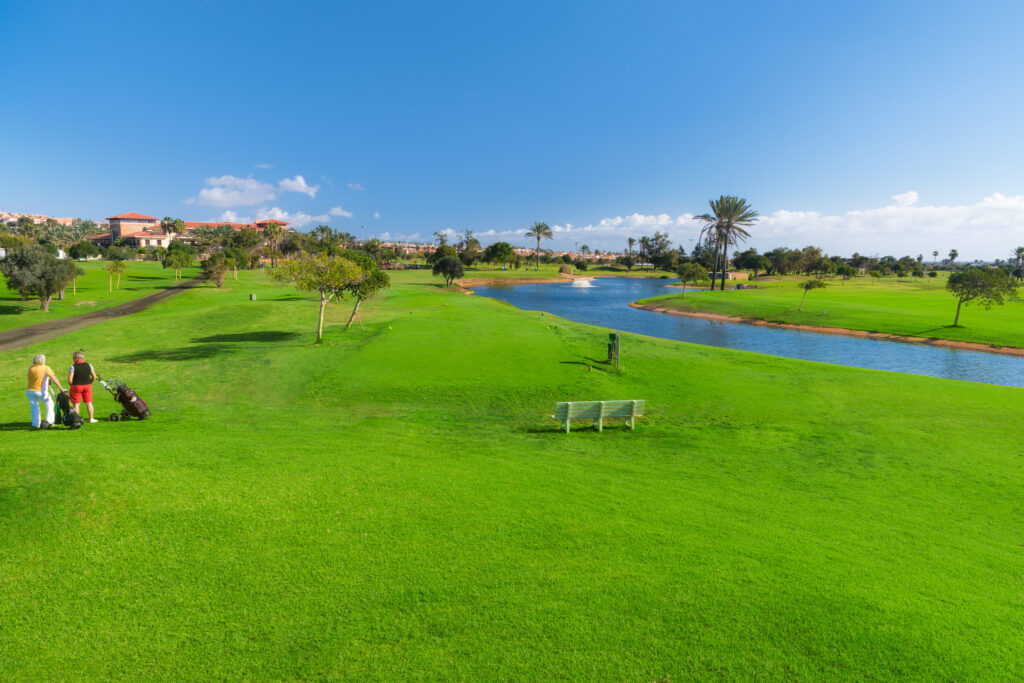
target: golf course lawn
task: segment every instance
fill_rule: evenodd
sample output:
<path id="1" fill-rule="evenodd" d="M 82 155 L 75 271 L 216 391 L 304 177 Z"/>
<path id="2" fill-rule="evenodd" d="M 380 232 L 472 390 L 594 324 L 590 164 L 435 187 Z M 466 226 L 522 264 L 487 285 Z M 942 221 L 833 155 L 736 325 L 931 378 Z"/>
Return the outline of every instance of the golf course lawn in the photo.
<path id="1" fill-rule="evenodd" d="M 900 281 L 892 277 L 879 280 L 863 276 L 844 282 L 840 279 L 826 280 L 826 288 L 808 292 L 802 311 L 798 310 L 803 292 L 797 285 L 806 278 L 789 278 L 773 281 L 758 281 L 759 289 L 714 291 L 686 291 L 685 295 L 675 294 L 641 301 L 681 311 L 709 313 L 795 324 L 842 328 L 911 336 L 983 343 L 999 346 L 1024 347 L 1024 300 L 1014 300 L 987 310 L 975 303 L 962 306 L 959 327 L 952 327 L 957 305 L 957 299 L 945 289 L 946 273 L 937 278 Z"/>
<path id="2" fill-rule="evenodd" d="M 349 306 L 330 306 L 324 343 L 314 346 L 315 297 L 267 282 L 263 273 L 243 273 L 222 290 L 203 284 L 136 315 L 104 322 L 34 347 L 0 353 L 0 371 L 8 380 L 0 405 L 0 678 L 505 680 L 874 679 L 1008 680 L 1024 676 L 1024 449 L 1020 430 L 1024 393 L 1019 389 L 829 366 L 624 334 L 619 374 L 602 364 L 606 331 L 443 289 L 423 271 L 393 273 L 394 287 L 362 307 L 366 329 L 342 330 Z M 102 376 L 124 378 L 154 410 L 151 420 L 87 425 L 79 431 L 30 431 L 23 381 L 33 354 L 43 352 L 64 380 L 72 351 L 81 348 Z M 632 431 L 619 425 L 561 433 L 551 415 L 558 400 L 647 399 L 649 412 Z M 114 411 L 114 399 L 96 386 L 97 413 Z M 967 311 L 969 330 L 1002 312 Z"/>
<path id="3" fill-rule="evenodd" d="M 23 300 L 18 293 L 7 288 L 5 279 L 0 275 L 0 331 L 6 330 L 114 306 L 176 284 L 173 270 L 163 268 L 159 262 L 129 262 L 127 271 L 121 273 L 120 286 L 114 292 L 109 291 L 109 274 L 102 269 L 107 262 L 94 261 L 77 263 L 86 273 L 77 279 L 75 288 L 67 287 L 64 300 L 52 299 L 49 312 L 40 312 L 38 298 Z M 199 272 L 198 267 L 182 270 L 183 280 L 195 277 Z"/>

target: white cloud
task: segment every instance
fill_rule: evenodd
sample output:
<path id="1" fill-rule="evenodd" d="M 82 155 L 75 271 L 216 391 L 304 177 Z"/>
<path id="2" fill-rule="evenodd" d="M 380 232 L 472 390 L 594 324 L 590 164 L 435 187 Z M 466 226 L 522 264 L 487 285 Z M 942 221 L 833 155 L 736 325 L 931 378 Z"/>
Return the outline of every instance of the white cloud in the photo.
<path id="1" fill-rule="evenodd" d="M 301 175 L 297 175 L 293 178 L 286 178 L 279 181 L 277 187 L 269 183 L 257 180 L 250 176 L 243 178 L 230 175 L 211 177 L 204 181 L 207 186 L 200 191 L 196 197 L 185 200 L 185 204 L 224 207 L 251 206 L 271 201 L 277 198 L 280 192 L 295 192 L 305 194 L 314 199 L 320 188 L 320 185 L 309 186 Z"/>
<path id="2" fill-rule="evenodd" d="M 343 209 L 341 206 L 336 206 L 331 208 L 328 212 L 330 216 L 333 216 L 349 218 L 354 217 L 352 213 Z"/>
<path id="3" fill-rule="evenodd" d="M 917 203 L 919 197 L 916 191 L 912 190 L 904 193 L 893 195 L 891 198 L 896 201 L 897 206 L 905 207 L 913 205 Z"/>
<path id="4" fill-rule="evenodd" d="M 260 163 L 255 165 L 257 166 L 255 167 L 262 169 L 270 169 L 274 168 L 274 165 L 269 163 Z"/>
<path id="5" fill-rule="evenodd" d="M 364 191 L 364 187 L 359 183 L 355 183 L 349 182 L 347 186 L 350 190 L 360 191 Z"/>
<path id="6" fill-rule="evenodd" d="M 913 190 L 892 196 L 892 203 L 880 207 L 854 210 L 839 214 L 780 209 L 763 216 L 750 230 L 752 237 L 747 243 L 763 251 L 780 246 L 796 248 L 812 244 L 822 247 L 826 252 L 848 256 L 853 253 L 906 255 L 929 254 L 935 249 L 944 254 L 951 248 L 958 249 L 962 258 L 973 259 L 1007 258 L 1010 250 L 1024 243 L 1024 195 L 1008 196 L 996 193 L 974 203 L 955 205 L 918 205 L 919 194 Z M 576 240 L 586 240 L 591 247 L 621 251 L 628 236 L 651 235 L 656 229 L 669 233 L 673 242 L 689 249 L 699 234 L 700 224 L 688 213 L 673 218 L 668 214 L 635 214 L 605 218 L 596 223 L 578 227 L 573 225 L 553 226 L 556 236 L 554 242 L 566 247 Z M 495 232 L 496 236 L 514 234 L 521 231 Z"/>
<path id="7" fill-rule="evenodd" d="M 310 198 L 315 198 L 316 194 L 320 188 L 320 185 L 309 186 L 302 175 L 297 175 L 293 178 L 286 178 L 279 181 L 278 186 L 280 190 L 307 194 Z"/>
<path id="8" fill-rule="evenodd" d="M 373 214 L 373 218 L 378 219 L 380 218 L 380 213 L 378 212 L 374 212 Z"/>
<path id="9" fill-rule="evenodd" d="M 272 185 L 256 180 L 250 176 L 246 178 L 241 178 L 230 175 L 207 178 L 204 182 L 208 187 L 201 189 L 196 198 L 188 199 L 186 203 L 197 203 L 201 205 L 225 207 L 234 206 L 244 206 L 257 204 L 274 199 L 276 195 L 275 189 Z"/>
<path id="10" fill-rule="evenodd" d="M 227 210 L 218 218 L 219 222 L 250 223 L 252 222 L 252 218 L 239 216 L 235 211 Z"/>
<path id="11" fill-rule="evenodd" d="M 301 212 L 293 213 L 283 210 L 278 207 L 272 207 L 268 209 L 258 209 L 256 219 L 261 220 L 267 219 L 287 222 L 291 228 L 301 228 L 313 223 L 326 223 L 329 219 L 328 214 L 315 215 L 311 215 Z"/>

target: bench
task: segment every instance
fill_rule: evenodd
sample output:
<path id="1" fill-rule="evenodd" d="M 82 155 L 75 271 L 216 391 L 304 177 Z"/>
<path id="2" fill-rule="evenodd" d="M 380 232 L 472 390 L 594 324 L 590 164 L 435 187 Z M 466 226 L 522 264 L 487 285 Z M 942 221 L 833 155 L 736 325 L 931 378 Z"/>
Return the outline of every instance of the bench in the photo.
<path id="1" fill-rule="evenodd" d="M 635 428 L 635 419 L 643 415 L 646 400 L 620 400 L 616 401 L 562 402 L 556 403 L 556 413 L 551 417 L 562 422 L 566 433 L 570 433 L 570 420 L 577 419 L 592 419 L 596 430 L 601 433 L 604 420 L 611 418 L 628 420 L 630 429 Z"/>

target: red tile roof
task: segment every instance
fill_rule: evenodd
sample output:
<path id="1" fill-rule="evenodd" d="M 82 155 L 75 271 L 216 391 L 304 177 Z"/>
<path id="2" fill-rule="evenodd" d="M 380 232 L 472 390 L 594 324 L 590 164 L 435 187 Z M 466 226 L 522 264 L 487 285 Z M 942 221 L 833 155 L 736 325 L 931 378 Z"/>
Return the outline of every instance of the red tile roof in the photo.
<path id="1" fill-rule="evenodd" d="M 154 221 L 158 220 L 157 218 L 143 215 L 138 213 L 132 212 L 127 213 L 107 218 L 106 220 L 111 220 L 120 219 L 129 220 L 133 219 L 138 220 L 150 220 Z"/>
<path id="2" fill-rule="evenodd" d="M 264 226 L 271 223 L 276 223 L 283 227 L 289 225 L 289 222 L 278 220 L 268 219 L 264 219 L 266 220 L 257 221 L 253 224 L 259 226 Z"/>

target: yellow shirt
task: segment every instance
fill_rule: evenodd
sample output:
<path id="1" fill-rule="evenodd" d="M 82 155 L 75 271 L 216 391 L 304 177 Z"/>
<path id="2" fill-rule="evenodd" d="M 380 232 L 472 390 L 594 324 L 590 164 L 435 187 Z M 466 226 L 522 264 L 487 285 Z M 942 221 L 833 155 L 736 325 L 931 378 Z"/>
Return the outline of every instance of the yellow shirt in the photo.
<path id="1" fill-rule="evenodd" d="M 56 382 L 56 378 L 51 368 L 43 363 L 39 365 L 33 365 L 28 372 L 28 384 L 27 389 L 31 391 L 41 391 L 44 378 L 47 375 L 52 381 Z"/>

